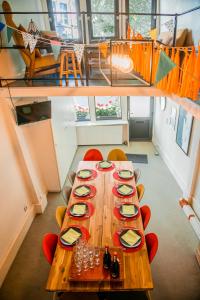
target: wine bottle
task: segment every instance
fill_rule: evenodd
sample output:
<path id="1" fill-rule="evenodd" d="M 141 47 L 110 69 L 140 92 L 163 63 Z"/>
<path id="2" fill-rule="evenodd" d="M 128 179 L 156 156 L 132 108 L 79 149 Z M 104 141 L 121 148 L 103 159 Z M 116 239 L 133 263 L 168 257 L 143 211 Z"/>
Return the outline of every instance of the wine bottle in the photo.
<path id="1" fill-rule="evenodd" d="M 105 252 L 103 258 L 103 268 L 105 269 L 109 269 L 111 265 L 111 256 L 109 252 L 109 248 L 107 244 L 105 247 Z"/>
<path id="2" fill-rule="evenodd" d="M 114 278 L 118 278 L 119 276 L 120 269 L 119 264 L 117 257 L 117 252 L 114 252 L 113 257 L 113 259 L 111 267 L 111 277 Z"/>

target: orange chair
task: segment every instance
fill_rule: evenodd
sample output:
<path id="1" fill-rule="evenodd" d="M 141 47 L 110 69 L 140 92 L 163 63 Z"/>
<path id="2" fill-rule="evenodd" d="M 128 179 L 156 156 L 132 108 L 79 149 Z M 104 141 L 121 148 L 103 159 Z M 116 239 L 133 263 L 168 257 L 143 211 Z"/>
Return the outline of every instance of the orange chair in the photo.
<path id="1" fill-rule="evenodd" d="M 86 161 L 102 161 L 103 159 L 103 157 L 101 153 L 98 149 L 89 149 L 85 154 L 83 160 Z"/>
<path id="2" fill-rule="evenodd" d="M 128 159 L 126 155 L 123 150 L 119 149 L 114 149 L 110 151 L 108 155 L 108 158 L 106 158 L 110 161 L 128 161 Z"/>
<path id="3" fill-rule="evenodd" d="M 143 223 L 143 226 L 144 230 L 145 230 L 150 220 L 151 216 L 151 211 L 149 207 L 150 206 L 145 205 L 141 207 L 140 210 Z"/>
<path id="4" fill-rule="evenodd" d="M 56 210 L 56 219 L 57 223 L 60 228 L 62 227 L 63 222 L 67 207 L 65 206 L 58 206 Z"/>
<path id="5" fill-rule="evenodd" d="M 156 234 L 154 233 L 149 233 L 145 235 L 146 244 L 148 253 L 149 260 L 150 264 L 153 260 L 157 252 L 158 248 L 158 239 Z"/>
<path id="6" fill-rule="evenodd" d="M 140 202 L 144 194 L 145 189 L 143 184 L 140 184 L 136 186 L 138 198 L 139 203 Z"/>
<path id="7" fill-rule="evenodd" d="M 50 265 L 52 264 L 56 248 L 58 240 L 58 235 L 52 233 L 48 233 L 43 237 L 42 246 L 43 252 L 46 259 Z"/>

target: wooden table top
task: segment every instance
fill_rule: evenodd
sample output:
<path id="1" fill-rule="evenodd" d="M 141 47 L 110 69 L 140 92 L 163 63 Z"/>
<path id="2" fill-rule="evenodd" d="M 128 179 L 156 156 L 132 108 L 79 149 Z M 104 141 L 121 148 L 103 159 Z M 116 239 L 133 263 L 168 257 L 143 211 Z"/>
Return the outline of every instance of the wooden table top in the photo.
<path id="1" fill-rule="evenodd" d="M 142 248 L 135 252 L 128 253 L 124 252 L 124 260 L 125 278 L 123 283 L 116 282 L 69 282 L 68 279 L 69 270 L 71 263 L 72 251 L 65 250 L 58 245 L 55 254 L 51 268 L 46 288 L 49 291 L 81 292 L 120 291 L 148 290 L 153 288 L 153 284 L 146 246 L 145 243 Z M 66 215 L 63 224 L 62 229 L 75 224 L 83 225 L 89 230 L 90 234 L 89 244 L 95 246 L 104 247 L 107 243 L 111 248 L 113 245 L 113 233 L 123 225 L 128 226 L 132 226 L 137 228 L 144 232 L 141 216 L 132 221 L 120 223 L 120 221 L 114 216 L 113 211 L 117 197 L 113 195 L 112 190 L 114 184 L 119 183 L 113 176 L 114 170 L 105 172 L 96 170 L 98 174 L 96 179 L 89 181 L 85 181 L 86 184 L 91 184 L 95 186 L 97 190 L 97 194 L 94 198 L 86 201 L 94 203 L 95 209 L 94 215 L 86 220 L 81 221 L 73 220 Z M 77 171 L 81 169 L 96 169 L 96 162 L 90 161 L 80 161 Z M 117 168 L 133 170 L 132 162 L 128 161 L 115 162 L 116 169 Z M 73 188 L 84 183 L 77 178 L 76 177 Z M 137 195 L 136 193 L 131 199 L 132 202 L 139 205 Z M 76 202 L 72 195 L 70 196 L 69 206 Z M 133 179 L 127 183 L 135 186 L 135 180 Z"/>

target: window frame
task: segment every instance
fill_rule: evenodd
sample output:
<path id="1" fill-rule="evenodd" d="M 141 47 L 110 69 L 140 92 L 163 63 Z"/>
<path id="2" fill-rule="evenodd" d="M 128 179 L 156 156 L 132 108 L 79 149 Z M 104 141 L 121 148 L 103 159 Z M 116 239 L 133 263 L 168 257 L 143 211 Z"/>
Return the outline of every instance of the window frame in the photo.
<path id="1" fill-rule="evenodd" d="M 89 115 L 89 119 L 83 120 L 78 120 L 77 117 L 77 113 L 76 116 L 76 122 L 91 122 L 92 120 L 91 112 L 90 101 L 89 96 L 83 96 L 83 97 L 87 97 L 88 106 L 89 112 L 88 111 Z M 73 96 L 74 97 L 72 98 L 80 97 L 82 96 Z M 75 102 L 73 98 L 73 100 L 74 101 L 74 105 L 75 107 Z M 76 114 L 76 111 L 75 112 Z"/>
<path id="2" fill-rule="evenodd" d="M 86 1 L 87 5 L 87 11 L 89 15 L 88 18 L 88 26 L 89 40 L 90 42 L 103 39 L 102 38 L 102 36 L 95 36 L 95 38 L 93 32 L 92 19 L 92 15 L 96 13 L 94 13 L 92 12 L 91 5 L 91 0 L 88 0 Z M 104 36 L 103 38 L 113 39 L 117 39 L 119 36 L 119 15 L 117 15 L 115 14 L 119 12 L 119 1 L 115 0 L 114 1 L 114 12 L 112 13 L 111 11 L 111 15 L 113 14 L 114 16 L 114 27 L 115 31 L 114 36 Z M 102 16 L 104 13 L 105 12 L 102 12 Z"/>
<path id="3" fill-rule="evenodd" d="M 98 121 L 108 120 L 112 121 L 113 120 L 122 120 L 122 107 L 121 100 L 121 96 L 116 96 L 119 97 L 120 103 L 120 108 L 121 116 L 119 117 L 113 117 L 107 116 L 98 118 L 96 112 L 96 97 L 97 97 L 99 96 L 94 96 L 94 105 L 95 115 L 95 119 L 98 123 Z M 102 95 L 101 97 L 103 97 Z"/>
<path id="4" fill-rule="evenodd" d="M 151 13 L 156 13 L 157 7 L 157 1 L 155 0 L 151 0 Z M 153 15 L 152 17 L 151 15 L 151 28 L 149 29 L 153 29 L 156 28 L 156 20 Z M 125 0 L 125 9 L 126 13 L 129 13 L 129 0 Z M 128 17 L 126 21 L 126 33 L 127 31 L 130 17 L 128 14 Z"/>
<path id="5" fill-rule="evenodd" d="M 76 9 L 77 15 L 77 21 L 78 31 L 79 35 L 77 39 L 72 39 L 72 38 L 64 40 L 67 41 L 74 41 L 74 40 L 78 42 L 82 42 L 83 38 L 82 28 L 81 21 L 80 8 L 80 4 L 79 0 L 74 0 L 75 2 Z M 55 14 L 53 12 L 53 0 L 46 0 L 48 10 L 49 14 L 48 14 L 50 21 L 49 19 L 50 28 L 52 31 L 56 31 L 56 29 L 54 17 Z"/>

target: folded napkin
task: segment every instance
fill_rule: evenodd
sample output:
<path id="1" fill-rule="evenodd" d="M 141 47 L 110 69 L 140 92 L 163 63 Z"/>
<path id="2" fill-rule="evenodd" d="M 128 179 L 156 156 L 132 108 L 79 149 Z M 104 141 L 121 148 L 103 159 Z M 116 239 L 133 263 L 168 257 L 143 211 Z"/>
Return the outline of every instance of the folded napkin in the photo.
<path id="1" fill-rule="evenodd" d="M 72 228 L 70 228 L 67 232 L 62 235 L 62 239 L 68 243 L 69 244 L 73 244 L 81 235 L 82 234 L 76 231 Z"/>
<path id="2" fill-rule="evenodd" d="M 122 204 L 122 213 L 125 215 L 130 215 L 128 214 L 133 215 L 135 214 L 135 206 L 133 205 L 128 205 L 124 204 L 123 206 Z"/>
<path id="3" fill-rule="evenodd" d="M 123 177 L 124 178 L 128 178 L 132 176 L 131 172 L 128 170 L 122 170 L 124 171 L 119 171 L 119 176 Z"/>
<path id="4" fill-rule="evenodd" d="M 126 185 L 122 185 L 118 188 L 118 192 L 119 191 L 124 194 L 128 194 L 132 192 L 132 188 Z"/>
<path id="5" fill-rule="evenodd" d="M 83 178 L 87 178 L 91 176 L 91 172 L 88 170 L 80 170 L 78 174 L 79 177 Z"/>
<path id="6" fill-rule="evenodd" d="M 111 163 L 107 161 L 102 161 L 104 162 L 100 162 L 100 167 L 103 168 L 107 168 L 111 166 Z"/>
<path id="7" fill-rule="evenodd" d="M 86 194 L 90 191 L 89 190 L 87 187 L 83 186 L 79 187 L 75 189 L 75 193 L 81 196 Z"/>
<path id="8" fill-rule="evenodd" d="M 84 214 L 86 210 L 86 206 L 85 205 L 75 204 L 73 207 L 73 213 L 76 214 L 80 214 L 80 215 Z"/>
<path id="9" fill-rule="evenodd" d="M 125 234 L 120 237 L 125 241 L 125 242 L 131 246 L 132 246 L 138 242 L 140 240 L 141 236 L 136 233 L 132 230 L 129 229 Z"/>

